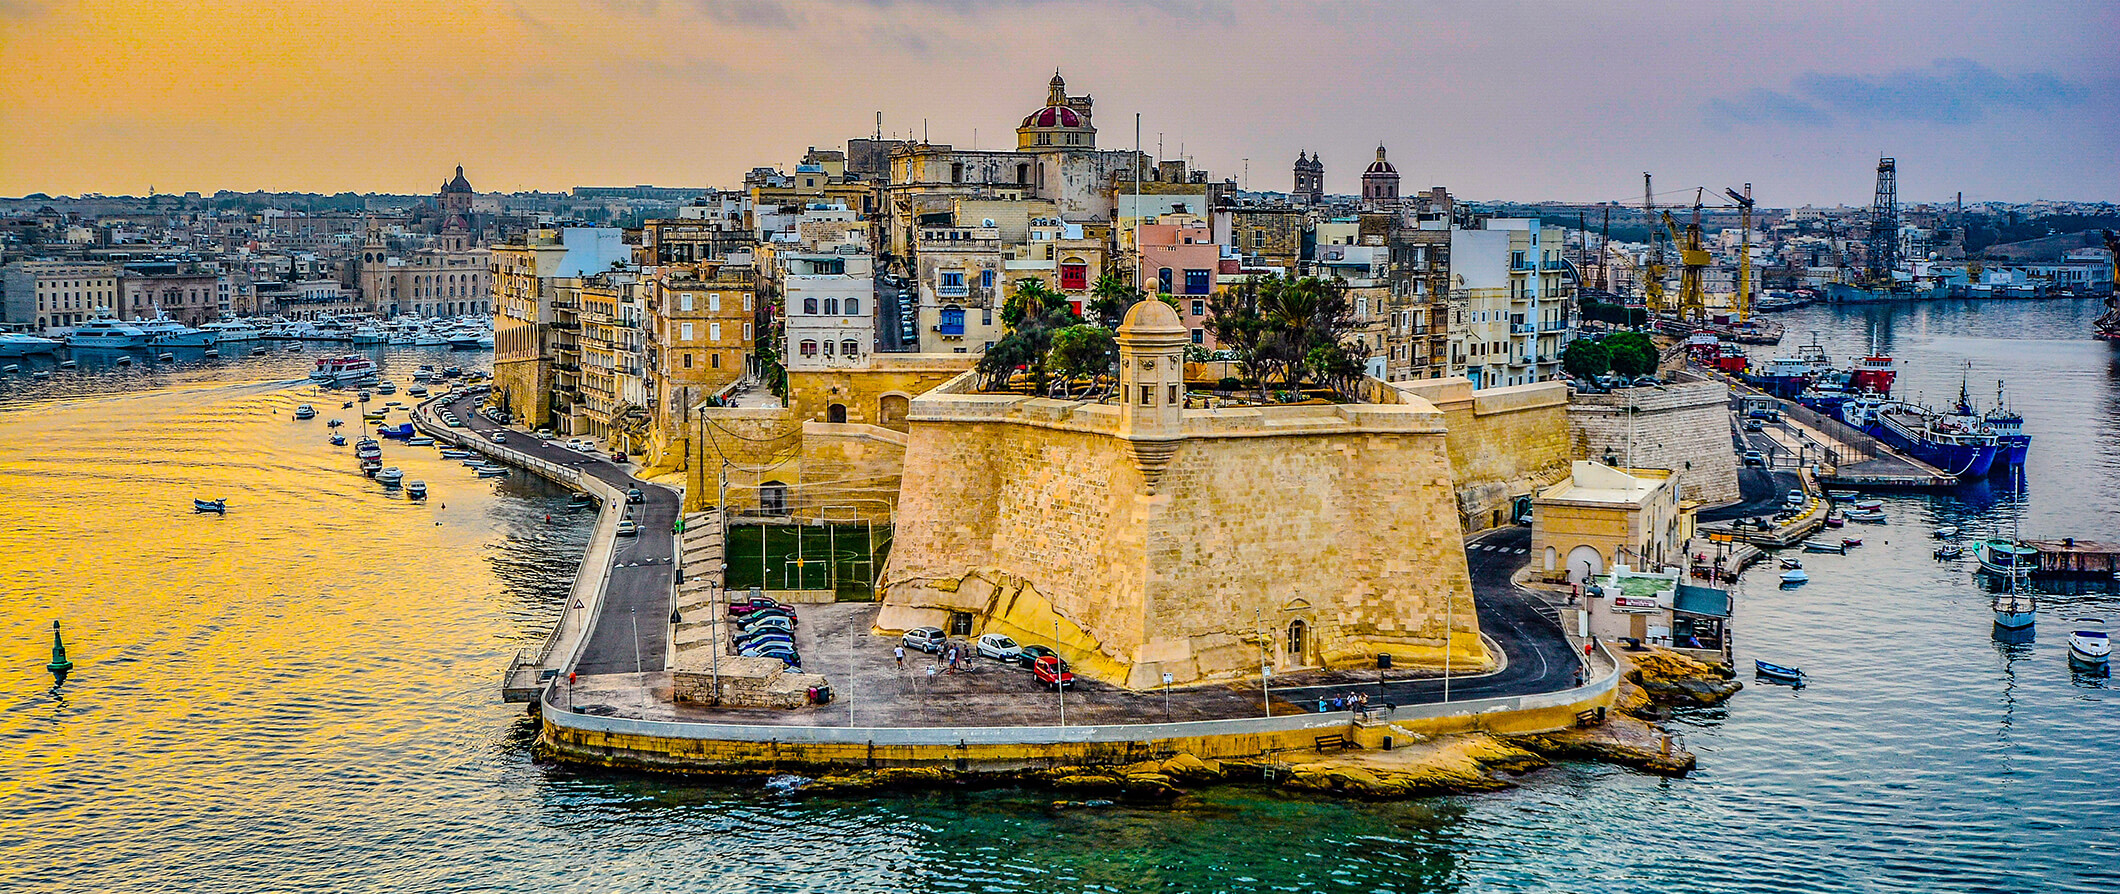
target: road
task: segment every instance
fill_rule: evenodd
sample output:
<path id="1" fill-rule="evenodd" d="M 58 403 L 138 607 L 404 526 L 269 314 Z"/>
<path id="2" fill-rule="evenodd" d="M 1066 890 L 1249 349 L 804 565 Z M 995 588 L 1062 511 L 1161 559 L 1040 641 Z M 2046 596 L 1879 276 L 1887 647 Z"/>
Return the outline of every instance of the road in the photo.
<path id="1" fill-rule="evenodd" d="M 602 456 L 585 454 L 557 445 L 548 445 L 519 430 L 508 429 L 504 446 L 547 462 L 577 469 L 619 489 L 641 488 L 645 502 L 628 508 L 626 516 L 637 521 L 639 533 L 631 537 L 619 537 L 612 553 L 612 564 L 601 611 L 594 623 L 574 672 L 583 675 L 664 670 L 671 605 L 671 578 L 675 544 L 674 524 L 679 511 L 679 496 L 674 490 L 636 480 L 623 467 Z M 504 428 L 473 411 L 473 398 L 460 396 L 436 405 L 453 408 L 475 435 L 489 440 Z"/>

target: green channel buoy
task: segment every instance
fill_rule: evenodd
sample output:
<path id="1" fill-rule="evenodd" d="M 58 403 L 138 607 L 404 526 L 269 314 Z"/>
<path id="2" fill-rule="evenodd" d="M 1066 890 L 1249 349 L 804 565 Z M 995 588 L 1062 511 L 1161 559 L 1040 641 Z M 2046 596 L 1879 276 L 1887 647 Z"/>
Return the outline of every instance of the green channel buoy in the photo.
<path id="1" fill-rule="evenodd" d="M 53 635 L 52 658 L 46 669 L 55 674 L 60 674 L 70 671 L 73 667 L 73 663 L 67 656 L 60 632 L 60 622 L 54 620 L 53 625 Z"/>

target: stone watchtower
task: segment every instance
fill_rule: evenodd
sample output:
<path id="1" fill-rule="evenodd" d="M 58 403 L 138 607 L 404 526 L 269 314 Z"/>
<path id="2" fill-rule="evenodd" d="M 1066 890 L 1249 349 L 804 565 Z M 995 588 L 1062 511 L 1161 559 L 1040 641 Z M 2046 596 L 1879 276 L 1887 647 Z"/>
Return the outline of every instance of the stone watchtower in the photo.
<path id="1" fill-rule="evenodd" d="M 1189 332 L 1175 310 L 1161 300 L 1149 299 L 1136 303 L 1127 313 L 1115 336 L 1119 346 L 1120 414 L 1118 436 L 1127 441 L 1148 492 L 1154 493 L 1163 471 L 1177 451 L 1183 438 L 1184 353 L 1190 342 Z"/>

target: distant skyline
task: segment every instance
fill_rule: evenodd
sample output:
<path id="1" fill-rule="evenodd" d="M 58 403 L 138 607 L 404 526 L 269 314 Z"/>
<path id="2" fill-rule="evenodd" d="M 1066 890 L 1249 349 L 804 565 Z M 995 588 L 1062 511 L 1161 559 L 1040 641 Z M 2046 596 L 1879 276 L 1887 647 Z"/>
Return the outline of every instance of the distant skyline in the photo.
<path id="1" fill-rule="evenodd" d="M 1380 141 L 1412 191 L 1434 185 L 1488 200 L 1639 201 L 1641 171 L 1653 171 L 1660 194 L 1751 183 L 1764 206 L 1867 204 L 1877 155 L 1898 158 L 1902 201 L 2120 201 L 2119 4 L 1782 3 L 1735 6 L 1708 4 L 1383 3 L 1231 4 L 1190 0 L 1084 4 L 1053 0 L 581 0 L 309 5 L 260 2 L 86 4 L 0 0 L 0 59 L 14 75 L 0 82 L 0 195 L 202 191 L 434 192 L 459 163 L 480 191 L 562 190 L 579 185 L 735 186 L 752 166 L 790 167 L 804 151 L 871 134 L 880 109 L 886 134 L 985 148 L 1012 148 L 1016 121 L 1038 104 L 1056 67 L 1074 92 L 1095 95 L 1100 146 L 1131 148 L 1134 113 L 1142 114 L 1143 147 L 1262 189 L 1285 190 L 1298 151 L 1322 153 L 1329 192 L 1352 193 Z"/>

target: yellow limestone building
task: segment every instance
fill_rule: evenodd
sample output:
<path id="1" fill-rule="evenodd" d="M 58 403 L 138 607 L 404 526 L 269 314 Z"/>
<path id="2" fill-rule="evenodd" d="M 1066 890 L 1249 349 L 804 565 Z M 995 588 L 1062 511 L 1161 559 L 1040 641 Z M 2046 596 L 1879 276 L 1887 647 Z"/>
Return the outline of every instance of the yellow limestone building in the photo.
<path id="1" fill-rule="evenodd" d="M 1131 309 L 1117 334 L 1121 350 L 1119 399 L 1093 402 L 980 392 L 970 372 L 912 400 L 895 542 L 883 578 L 882 632 L 932 624 L 961 636 L 1001 631 L 1027 643 L 1051 643 L 1084 675 L 1141 690 L 1162 685 L 1257 678 L 1262 669 L 1375 667 L 1379 654 L 1402 666 L 1452 666 L 1461 671 L 1493 666 L 1478 634 L 1441 415 L 1431 403 L 1388 387 L 1370 388 L 1375 403 L 1188 408 L 1181 371 L 1190 333 L 1167 304 L 1147 300 Z"/>

